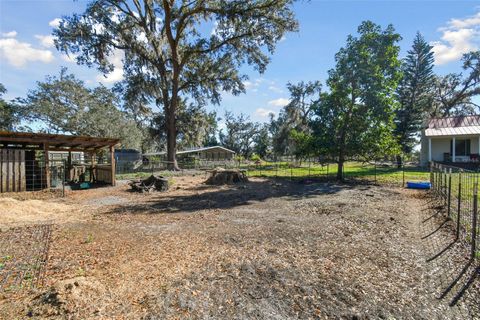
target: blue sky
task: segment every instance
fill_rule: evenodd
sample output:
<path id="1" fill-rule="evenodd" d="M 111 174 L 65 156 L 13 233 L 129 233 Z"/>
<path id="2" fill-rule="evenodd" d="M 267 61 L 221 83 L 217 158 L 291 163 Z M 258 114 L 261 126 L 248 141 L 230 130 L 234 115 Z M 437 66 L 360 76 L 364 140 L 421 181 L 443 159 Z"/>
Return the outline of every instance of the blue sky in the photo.
<path id="1" fill-rule="evenodd" d="M 246 113 L 255 121 L 266 121 L 268 112 L 278 112 L 282 106 L 288 102 L 288 93 L 285 87 L 287 82 L 297 82 L 303 80 L 320 80 L 324 83 L 328 70 L 334 66 L 334 55 L 345 42 L 347 35 L 355 32 L 358 25 L 364 20 L 371 20 L 385 27 L 391 23 L 402 36 L 401 47 L 401 56 L 405 55 L 416 32 L 420 31 L 428 41 L 434 45 L 436 62 L 435 71 L 440 74 L 460 71 L 459 59 L 462 53 L 480 48 L 480 1 L 339 1 L 314 0 L 296 2 L 295 9 L 300 25 L 300 32 L 288 35 L 279 45 L 266 72 L 260 75 L 247 66 L 241 69 L 251 77 L 247 83 L 247 93 L 239 96 L 224 95 L 221 105 L 212 107 L 221 115 L 227 110 Z M 0 0 L 0 81 L 8 90 L 7 99 L 25 95 L 28 90 L 34 88 L 36 81 L 41 81 L 49 74 L 58 74 L 61 66 L 65 66 L 88 84 L 94 86 L 100 81 L 109 86 L 123 75 L 120 69 L 106 79 L 94 69 L 76 65 L 71 59 L 58 53 L 52 45 L 51 32 L 57 18 L 74 13 L 81 13 L 89 1 L 55 0 Z M 116 64 L 121 66 L 121 60 L 117 57 Z"/>

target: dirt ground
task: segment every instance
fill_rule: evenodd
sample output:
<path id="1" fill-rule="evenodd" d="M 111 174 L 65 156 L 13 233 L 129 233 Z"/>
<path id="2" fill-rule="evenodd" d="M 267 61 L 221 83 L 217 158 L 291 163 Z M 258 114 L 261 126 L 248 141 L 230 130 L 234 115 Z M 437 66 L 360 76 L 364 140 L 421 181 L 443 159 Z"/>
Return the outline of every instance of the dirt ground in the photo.
<path id="1" fill-rule="evenodd" d="M 126 183 L 115 187 L 69 192 L 66 198 L 27 199 L 21 194 L 20 199 L 0 198 L 0 319 L 46 318 L 51 319 L 378 319 L 480 319 L 480 282 L 478 261 L 469 261 L 467 250 L 462 243 L 454 243 L 451 223 L 443 218 L 436 204 L 423 192 L 369 185 L 305 184 L 279 180 L 251 179 L 250 183 L 232 186 L 205 186 L 205 176 L 175 177 L 171 188 L 167 193 L 139 194 L 129 192 Z"/>

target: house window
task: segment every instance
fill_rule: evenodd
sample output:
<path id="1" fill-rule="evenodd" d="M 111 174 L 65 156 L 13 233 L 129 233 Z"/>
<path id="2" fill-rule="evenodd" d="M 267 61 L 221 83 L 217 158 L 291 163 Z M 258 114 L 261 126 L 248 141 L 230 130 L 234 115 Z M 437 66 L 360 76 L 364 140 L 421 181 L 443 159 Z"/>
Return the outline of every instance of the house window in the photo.
<path id="1" fill-rule="evenodd" d="M 470 148 L 471 142 L 470 144 L 470 139 L 456 139 L 455 142 L 455 156 L 470 156 Z M 453 140 L 450 145 L 450 152 L 453 156 L 452 144 Z"/>

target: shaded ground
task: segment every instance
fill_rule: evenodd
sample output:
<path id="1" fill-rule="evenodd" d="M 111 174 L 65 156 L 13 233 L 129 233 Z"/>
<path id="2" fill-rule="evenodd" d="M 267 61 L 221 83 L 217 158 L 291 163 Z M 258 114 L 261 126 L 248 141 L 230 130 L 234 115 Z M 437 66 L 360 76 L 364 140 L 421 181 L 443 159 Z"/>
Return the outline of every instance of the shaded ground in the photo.
<path id="1" fill-rule="evenodd" d="M 0 318 L 27 317 L 62 319 L 106 318 L 149 319 L 279 319 L 313 318 L 328 319 L 408 318 L 421 319 L 478 319 L 480 314 L 478 308 L 480 281 L 474 270 L 478 260 L 465 268 L 465 248 L 456 243 L 446 250 L 444 246 L 451 242 L 451 230 L 433 210 L 435 204 L 418 192 L 367 185 L 303 184 L 257 179 L 246 185 L 217 187 L 201 185 L 204 176 L 175 178 L 173 188 L 165 194 L 140 195 L 128 192 L 126 186 L 76 192 L 63 199 L 45 201 L 74 207 L 80 218 L 72 221 L 70 213 L 60 212 L 49 215 L 48 220 L 56 223 L 51 236 L 48 264 L 44 269 L 46 283 L 21 290 L 0 293 Z M 18 227 L 33 223 L 20 218 L 17 222 L 8 221 Z M 45 218 L 35 223 L 46 223 Z"/>

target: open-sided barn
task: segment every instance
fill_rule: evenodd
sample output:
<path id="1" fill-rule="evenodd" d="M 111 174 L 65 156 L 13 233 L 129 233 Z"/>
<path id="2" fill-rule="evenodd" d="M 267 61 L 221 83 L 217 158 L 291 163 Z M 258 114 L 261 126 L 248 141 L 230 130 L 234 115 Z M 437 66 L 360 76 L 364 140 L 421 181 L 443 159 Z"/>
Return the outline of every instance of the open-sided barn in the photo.
<path id="1" fill-rule="evenodd" d="M 0 192 L 15 192 L 39 190 L 52 187 L 59 177 L 68 181 L 77 181 L 85 178 L 85 173 L 89 173 L 90 181 L 115 185 L 115 145 L 119 143 L 118 139 L 38 133 L 31 133 L 0 131 Z M 109 156 L 106 161 L 98 162 L 97 155 L 105 149 L 108 149 Z M 68 154 L 67 159 L 51 159 L 53 151 Z M 74 152 L 84 154 L 80 161 L 72 161 Z"/>

